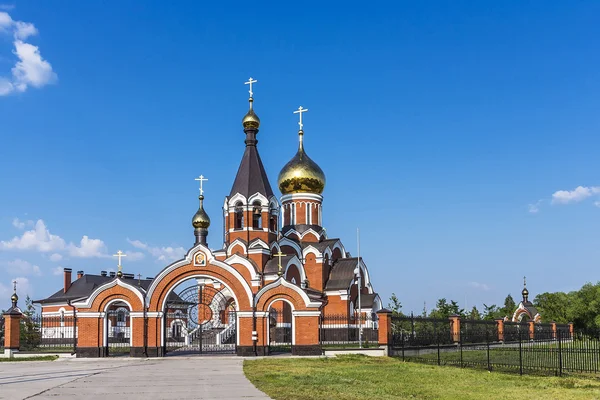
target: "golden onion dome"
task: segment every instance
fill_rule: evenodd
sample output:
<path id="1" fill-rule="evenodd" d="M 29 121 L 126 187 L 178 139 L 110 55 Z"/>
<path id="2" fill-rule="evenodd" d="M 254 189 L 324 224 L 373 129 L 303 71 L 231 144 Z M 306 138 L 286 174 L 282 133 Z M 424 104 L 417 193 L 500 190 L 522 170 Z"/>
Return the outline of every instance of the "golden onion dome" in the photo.
<path id="1" fill-rule="evenodd" d="M 16 304 L 18 300 L 18 295 L 16 293 L 12 293 L 14 294 L 11 297 L 11 301 Z"/>
<path id="2" fill-rule="evenodd" d="M 260 120 L 258 116 L 256 114 L 253 109 L 253 98 L 250 98 L 249 101 L 250 106 L 249 110 L 244 117 L 243 116 L 242 122 L 244 129 L 258 129 L 260 125 Z"/>
<path id="3" fill-rule="evenodd" d="M 192 220 L 192 224 L 195 229 L 207 229 L 210 225 L 210 219 L 208 215 L 205 211 L 203 207 L 203 202 L 204 196 L 200 194 L 199 199 L 200 203 L 198 211 L 194 215 Z"/>
<path id="4" fill-rule="evenodd" d="M 522 295 L 524 296 L 528 296 L 529 292 L 527 288 L 525 287 L 522 291 Z"/>
<path id="5" fill-rule="evenodd" d="M 298 151 L 294 157 L 284 166 L 279 175 L 278 180 L 278 185 L 280 190 L 283 195 L 295 193 L 307 193 L 322 194 L 326 181 L 325 175 L 321 168 L 305 153 L 303 146 L 303 130 L 299 131 L 299 146 Z"/>

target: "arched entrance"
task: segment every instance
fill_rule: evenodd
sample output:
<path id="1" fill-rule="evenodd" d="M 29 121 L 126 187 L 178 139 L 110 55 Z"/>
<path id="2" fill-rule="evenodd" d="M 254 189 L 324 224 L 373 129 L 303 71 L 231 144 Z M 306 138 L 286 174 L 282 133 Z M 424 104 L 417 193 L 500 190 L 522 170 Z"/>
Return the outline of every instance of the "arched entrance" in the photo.
<path id="1" fill-rule="evenodd" d="M 293 340 L 294 336 L 292 307 L 291 304 L 284 300 L 276 300 L 269 305 L 268 314 L 268 336 L 269 354 L 287 353 L 292 351 Z"/>
<path id="2" fill-rule="evenodd" d="M 235 299 L 229 289 L 219 282 L 210 278 L 193 278 L 180 283 L 168 296 L 165 305 L 163 323 L 163 336 L 165 340 L 165 354 L 169 355 L 184 354 L 188 355 L 193 354 L 235 354 L 237 338 L 237 320 Z"/>
<path id="3" fill-rule="evenodd" d="M 132 343 L 132 331 L 131 306 L 126 302 L 122 300 L 115 300 L 108 303 L 105 313 L 104 324 L 104 330 L 105 334 L 104 341 L 106 348 L 106 352 L 108 356 L 129 356 Z"/>

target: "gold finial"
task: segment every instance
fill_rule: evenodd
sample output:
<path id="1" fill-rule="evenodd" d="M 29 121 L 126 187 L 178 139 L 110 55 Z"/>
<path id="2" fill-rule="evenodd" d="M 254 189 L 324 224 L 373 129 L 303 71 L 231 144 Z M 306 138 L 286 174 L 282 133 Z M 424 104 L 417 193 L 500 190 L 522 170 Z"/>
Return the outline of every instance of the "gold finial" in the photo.
<path id="1" fill-rule="evenodd" d="M 122 264 L 121 266 L 122 257 L 126 257 L 126 253 L 125 255 L 121 250 L 118 250 L 117 254 L 115 254 L 112 256 L 118 257 L 118 270 L 117 275 L 119 278 L 122 277 L 123 273 L 122 272 Z"/>
<path id="2" fill-rule="evenodd" d="M 526 287 L 526 276 L 523 277 L 524 287 Z"/>
<path id="3" fill-rule="evenodd" d="M 11 297 L 12 306 L 14 309 L 17 305 L 18 300 L 18 296 L 16 292 L 17 285 L 17 281 L 16 279 L 12 281 L 13 285 L 13 291 L 14 291 Z"/>
<path id="4" fill-rule="evenodd" d="M 137 276 L 138 278 L 138 286 L 141 286 L 141 276 L 142 276 L 139 272 Z"/>
<path id="5" fill-rule="evenodd" d="M 16 294 L 17 284 L 18 283 L 17 280 L 13 280 L 13 289 L 15 294 Z"/>
<path id="6" fill-rule="evenodd" d="M 283 273 L 283 268 L 281 264 L 281 258 L 284 256 L 286 256 L 286 254 L 283 254 L 280 249 L 279 252 L 274 255 L 279 258 L 278 265 L 278 274 L 280 277 Z"/>

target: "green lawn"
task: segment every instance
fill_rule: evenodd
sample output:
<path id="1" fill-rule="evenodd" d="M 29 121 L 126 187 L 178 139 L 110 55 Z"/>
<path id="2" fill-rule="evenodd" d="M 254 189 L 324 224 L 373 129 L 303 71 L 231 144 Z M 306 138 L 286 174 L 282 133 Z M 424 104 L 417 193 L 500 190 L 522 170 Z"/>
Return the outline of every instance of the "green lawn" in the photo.
<path id="1" fill-rule="evenodd" d="M 600 399 L 600 380 L 594 378 L 523 376 L 452 367 L 442 367 L 404 362 L 394 358 L 357 356 L 353 355 L 333 358 L 267 358 L 256 360 L 245 360 L 244 371 L 249 380 L 257 387 L 275 400 L 310 399 L 319 399 L 344 400 L 374 398 L 378 399 L 483 399 L 487 400 L 496 399 L 518 400 L 533 399 Z"/>
<path id="2" fill-rule="evenodd" d="M 36 356 L 28 357 L 6 358 L 0 358 L 0 362 L 12 362 L 31 361 L 53 361 L 59 358 L 55 355 L 50 355 L 48 356 Z"/>

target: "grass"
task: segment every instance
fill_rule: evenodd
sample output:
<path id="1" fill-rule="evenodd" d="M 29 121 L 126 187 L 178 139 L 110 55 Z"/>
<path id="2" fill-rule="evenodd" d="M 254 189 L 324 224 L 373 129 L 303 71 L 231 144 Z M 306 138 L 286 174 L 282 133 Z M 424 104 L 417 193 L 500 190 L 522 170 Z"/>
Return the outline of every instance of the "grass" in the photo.
<path id="1" fill-rule="evenodd" d="M 467 400 L 488 399 L 559 399 L 563 400 L 580 399 L 600 399 L 600 380 L 594 378 L 574 377 L 560 378 L 554 377 L 524 376 L 450 367 L 442 367 L 406 362 L 393 358 L 351 355 L 333 358 L 301 358 L 245 360 L 244 371 L 249 380 L 258 388 L 276 400 L 312 399 L 346 400 L 372 398 L 381 399 L 462 399 Z"/>
<path id="2" fill-rule="evenodd" d="M 11 362 L 32 361 L 53 361 L 59 358 L 58 356 L 54 355 L 50 355 L 46 356 L 37 356 L 27 357 L 5 358 L 0 358 L 0 362 Z"/>

